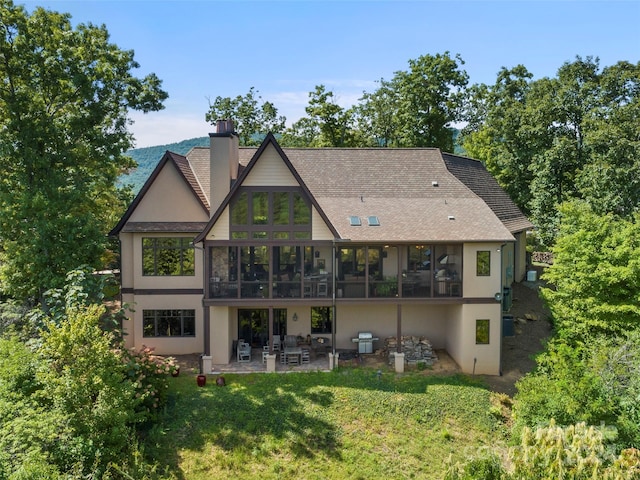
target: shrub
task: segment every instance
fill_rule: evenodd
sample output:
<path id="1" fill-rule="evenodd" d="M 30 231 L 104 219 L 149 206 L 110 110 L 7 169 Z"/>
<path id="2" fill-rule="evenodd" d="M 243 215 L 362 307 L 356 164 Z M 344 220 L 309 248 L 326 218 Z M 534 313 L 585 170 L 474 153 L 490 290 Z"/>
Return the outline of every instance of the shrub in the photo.
<path id="1" fill-rule="evenodd" d="M 179 368 L 173 357 L 164 357 L 153 355 L 153 348 L 143 347 L 138 350 L 120 350 L 125 366 L 126 376 L 132 384 L 135 390 L 135 396 L 139 401 L 138 412 L 142 414 L 141 421 L 154 419 L 158 411 L 166 402 L 168 386 L 168 377 Z"/>
<path id="2" fill-rule="evenodd" d="M 635 479 L 640 472 L 640 463 L 633 461 L 633 456 L 626 454 L 616 459 L 612 452 L 605 447 L 603 433 L 600 429 L 581 423 L 563 428 L 552 422 L 547 428 L 539 428 L 535 432 L 525 427 L 520 445 L 510 450 L 510 459 L 513 470 L 510 476 L 517 479 L 537 479 L 546 478 L 579 480 L 584 479 Z"/>

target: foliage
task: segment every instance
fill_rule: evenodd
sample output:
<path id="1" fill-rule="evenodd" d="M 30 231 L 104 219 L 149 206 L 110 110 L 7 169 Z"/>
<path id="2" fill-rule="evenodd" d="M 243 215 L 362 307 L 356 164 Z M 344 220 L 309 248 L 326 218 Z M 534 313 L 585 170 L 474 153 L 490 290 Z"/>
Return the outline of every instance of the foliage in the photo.
<path id="1" fill-rule="evenodd" d="M 153 348 L 143 347 L 138 350 L 123 350 L 119 352 L 125 364 L 125 375 L 132 384 L 135 390 L 135 397 L 139 400 L 139 405 L 135 410 L 144 413 L 144 420 L 153 420 L 161 406 L 165 405 L 167 399 L 168 377 L 178 371 L 179 367 L 173 357 L 164 357 L 153 355 Z"/>
<path id="2" fill-rule="evenodd" d="M 552 418 L 564 425 L 580 422 L 596 425 L 603 423 L 614 426 L 619 433 L 619 443 L 622 447 L 640 445 L 640 413 L 637 406 L 640 389 L 637 378 L 640 353 L 640 249 L 637 214 L 628 220 L 611 215 L 600 215 L 584 202 L 567 202 L 560 208 L 561 220 L 558 239 L 553 249 L 554 261 L 542 277 L 549 285 L 540 290 L 552 313 L 557 335 L 538 358 L 536 370 L 519 381 L 514 410 L 516 433 L 524 428 L 544 425 Z"/>
<path id="3" fill-rule="evenodd" d="M 602 422 L 614 423 L 616 415 L 615 399 L 606 394 L 597 371 L 590 368 L 588 364 L 588 351 L 569 346 L 563 340 L 554 340 L 548 344 L 546 352 L 539 356 L 537 370 L 523 377 L 518 383 L 513 412 L 516 436 L 525 428 L 546 425 L 552 417 L 561 424 L 571 424 L 584 421 L 592 425 Z"/>
<path id="4" fill-rule="evenodd" d="M 499 458 L 494 454 L 488 456 L 475 458 L 462 465 L 450 463 L 446 476 L 446 480 L 499 479 L 505 480 L 566 479 L 577 480 L 600 479 L 621 480 L 638 478 L 640 474 L 640 451 L 633 449 L 626 449 L 616 458 L 612 451 L 606 447 L 606 443 L 612 439 L 603 428 L 588 427 L 584 422 L 565 427 L 557 426 L 553 420 L 548 427 L 539 428 L 534 431 L 528 428 L 523 433 L 520 445 L 510 448 L 508 458 L 505 463 L 509 467 L 501 465 Z"/>
<path id="5" fill-rule="evenodd" d="M 520 445 L 512 450 L 510 457 L 513 464 L 513 478 L 524 479 L 550 478 L 561 479 L 634 479 L 640 472 L 640 456 L 636 456 L 636 465 L 629 467 L 624 464 L 624 455 L 616 460 L 605 447 L 605 436 L 601 429 L 581 423 L 564 428 L 552 422 L 549 427 L 539 428 L 534 432 L 529 429 L 525 430 Z"/>
<path id="6" fill-rule="evenodd" d="M 40 367 L 36 376 L 43 386 L 39 396 L 50 405 L 51 409 L 64 415 L 70 434 L 67 440 L 58 444 L 51 454 L 56 464 L 66 471 L 79 462 L 85 472 L 103 470 L 109 461 L 128 451 L 133 425 L 145 419 L 139 412 L 140 400 L 135 396 L 136 390 L 133 382 L 122 382 L 126 376 L 125 365 L 120 354 L 114 347 L 115 338 L 100 328 L 101 309 L 96 306 L 70 311 L 66 321 L 57 323 L 51 320 L 46 323 L 47 330 L 43 334 L 43 343 L 38 352 Z"/>
<path id="7" fill-rule="evenodd" d="M 103 298 L 104 278 L 95 276 L 88 269 L 70 272 L 64 289 L 48 291 L 44 310 L 30 316 L 40 325 L 40 336 L 24 343 L 17 335 L 0 337 L 0 472 L 14 472 L 12 478 L 78 478 L 94 475 L 98 479 L 106 471 L 145 471 L 154 469 L 138 457 L 136 437 L 165 405 L 169 374 L 177 368 L 173 359 L 153 356 L 149 349 L 138 352 L 125 350 L 118 330 L 104 330 L 110 316 L 103 306 L 93 302 Z M 107 478 L 123 478 L 113 475 Z"/>
<path id="8" fill-rule="evenodd" d="M 574 202 L 563 206 L 560 210 L 562 220 L 557 243 L 553 249 L 554 263 L 546 271 L 543 278 L 550 283 L 551 288 L 543 288 L 541 292 L 553 315 L 558 333 L 573 343 L 597 334 L 619 335 L 628 330 L 640 327 L 640 224 L 637 216 L 627 220 L 619 219 L 610 214 L 603 216 L 594 212 L 587 204 Z"/>
<path id="9" fill-rule="evenodd" d="M 1 54 L 0 75 L 4 87 L 0 89 L 0 152 L 4 160 L 0 169 L 0 235 L 3 245 L 1 261 L 1 289 L 17 299 L 40 299 L 40 295 L 49 288 L 62 286 L 66 271 L 81 264 L 100 265 L 105 248 L 105 232 L 113 211 L 124 208 L 115 186 L 118 176 L 134 165 L 123 153 L 133 144 L 127 128 L 129 109 L 147 111 L 158 110 L 167 95 L 160 87 L 161 81 L 152 73 L 143 79 L 132 76 L 131 71 L 138 67 L 131 51 L 123 51 L 109 41 L 107 28 L 81 24 L 73 28 L 68 15 L 37 8 L 30 14 L 22 7 L 5 0 L 0 5 L 0 50 Z"/>
<path id="10" fill-rule="evenodd" d="M 355 136 L 353 123 L 354 118 L 352 109 L 345 109 L 339 106 L 336 102 L 333 92 L 326 91 L 324 85 L 317 85 L 315 91 L 309 94 L 310 99 L 309 104 L 305 109 L 311 123 L 317 125 L 319 133 L 309 146 L 316 147 L 342 147 L 357 146 L 354 140 Z"/>
<path id="11" fill-rule="evenodd" d="M 25 331 L 28 327 L 27 314 L 29 310 L 29 307 L 14 300 L 9 299 L 5 302 L 0 303 L 0 336 L 1 336 L 11 331 L 15 333 L 19 333 Z"/>
<path id="12" fill-rule="evenodd" d="M 462 119 L 464 100 L 464 90 L 468 82 L 468 74 L 460 68 L 465 64 L 459 54 L 452 58 L 448 51 L 443 54 L 424 55 L 415 60 L 409 60 L 410 71 L 397 71 L 391 83 L 398 98 L 397 125 L 396 138 L 400 147 L 437 147 L 448 152 L 454 152 L 452 124 Z"/>
<path id="13" fill-rule="evenodd" d="M 640 65 L 623 61 L 601 70 L 598 59 L 576 57 L 575 61 L 567 62 L 560 67 L 555 78 L 544 78 L 533 81 L 530 74 L 522 64 L 510 70 L 503 69 L 492 87 L 481 85 L 470 88 L 467 115 L 468 126 L 463 130 L 463 147 L 473 156 L 483 161 L 523 211 L 530 212 L 545 244 L 553 244 L 558 223 L 557 206 L 570 199 L 584 199 L 600 214 L 612 213 L 629 216 L 638 210 L 640 199 L 637 174 L 640 167 L 640 127 L 636 120 L 640 114 Z"/>
<path id="14" fill-rule="evenodd" d="M 285 127 L 286 118 L 278 115 L 277 108 L 270 102 L 263 102 L 259 107 L 258 102 L 263 99 L 252 86 L 245 96 L 238 96 L 234 98 L 217 96 L 213 103 L 209 103 L 209 109 L 205 116 L 206 120 L 214 126 L 218 120 L 233 120 L 239 136 L 240 144 L 244 146 L 258 145 L 269 131 L 275 134 L 281 133 Z"/>

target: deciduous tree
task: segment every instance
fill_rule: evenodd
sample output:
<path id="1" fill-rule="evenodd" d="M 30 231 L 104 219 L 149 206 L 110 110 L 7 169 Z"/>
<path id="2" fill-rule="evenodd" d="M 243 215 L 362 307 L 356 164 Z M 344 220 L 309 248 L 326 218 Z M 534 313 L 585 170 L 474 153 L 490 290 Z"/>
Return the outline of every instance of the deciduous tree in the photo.
<path id="1" fill-rule="evenodd" d="M 132 71 L 138 67 L 132 51 L 122 50 L 111 42 L 105 26 L 79 25 L 73 29 L 68 15 L 37 8 L 30 14 L 6 0 L 0 4 L 0 153 L 0 241 L 2 245 L 0 272 L 3 292 L 21 298 L 39 298 L 46 289 L 62 285 L 66 272 L 82 264 L 98 267 L 105 249 L 105 235 L 112 225 L 113 209 L 123 205 L 115 187 L 118 176 L 135 165 L 124 154 L 132 145 L 133 139 L 128 130 L 128 110 L 133 109 L 147 112 L 160 109 L 167 95 L 161 88 L 161 82 L 153 73 L 141 79 L 133 76 Z"/>
<path id="2" fill-rule="evenodd" d="M 229 119 L 234 120 L 234 125 L 239 137 L 240 144 L 246 146 L 259 145 L 268 132 L 278 134 L 284 132 L 286 118 L 278 115 L 277 109 L 272 102 L 265 102 L 259 105 L 262 98 L 253 86 L 245 96 L 238 95 L 234 98 L 217 96 L 210 106 L 204 118 L 214 126 L 218 120 Z"/>

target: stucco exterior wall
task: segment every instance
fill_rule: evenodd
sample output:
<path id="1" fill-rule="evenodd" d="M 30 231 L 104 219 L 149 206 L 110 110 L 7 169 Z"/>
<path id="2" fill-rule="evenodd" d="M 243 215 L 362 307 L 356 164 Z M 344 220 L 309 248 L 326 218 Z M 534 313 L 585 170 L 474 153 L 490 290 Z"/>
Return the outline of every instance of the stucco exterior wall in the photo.
<path id="1" fill-rule="evenodd" d="M 527 241 L 526 236 L 526 232 L 523 231 L 515 235 L 516 239 L 515 250 L 515 267 L 514 278 L 516 282 L 521 282 L 525 278 L 526 274 L 527 267 L 526 260 L 526 245 Z"/>
<path id="2" fill-rule="evenodd" d="M 448 324 L 447 341 L 447 351 L 465 373 L 500 375 L 500 358 L 502 338 L 502 327 L 501 304 L 496 302 L 495 304 L 461 305 L 459 312 Z M 476 323 L 477 319 L 490 319 L 490 344 L 476 344 Z"/>
<path id="3" fill-rule="evenodd" d="M 273 146 L 269 145 L 265 150 L 259 160 L 251 170 L 249 174 L 243 182 L 243 186 L 262 186 L 266 185 L 275 186 L 298 186 L 298 183 L 292 173 L 287 167 Z"/>
<path id="4" fill-rule="evenodd" d="M 154 182 L 146 193 L 129 219 L 130 222 L 208 222 L 208 216 L 204 209 L 197 201 L 193 193 L 172 163 L 168 162 L 160 172 Z"/>
<path id="5" fill-rule="evenodd" d="M 466 243 L 463 249 L 463 295 L 467 298 L 489 298 L 502 291 L 500 284 L 501 278 L 501 248 L 500 244 L 494 243 Z M 476 260 L 478 251 L 490 251 L 490 276 L 478 276 Z"/>
<path id="6" fill-rule="evenodd" d="M 201 295 L 134 295 L 132 300 L 134 309 L 129 320 L 129 326 L 132 330 L 127 329 L 127 333 L 133 338 L 132 347 L 138 349 L 144 346 L 155 348 L 155 353 L 165 355 L 177 355 L 199 353 L 203 352 L 203 335 L 204 327 Z M 194 309 L 196 318 L 195 326 L 196 336 L 192 337 L 143 337 L 143 310 L 157 310 L 159 309 Z"/>
<path id="7" fill-rule="evenodd" d="M 211 356 L 213 364 L 226 364 L 233 360 L 232 355 L 233 340 L 237 338 L 237 309 L 228 307 L 209 307 L 211 328 L 210 333 Z"/>

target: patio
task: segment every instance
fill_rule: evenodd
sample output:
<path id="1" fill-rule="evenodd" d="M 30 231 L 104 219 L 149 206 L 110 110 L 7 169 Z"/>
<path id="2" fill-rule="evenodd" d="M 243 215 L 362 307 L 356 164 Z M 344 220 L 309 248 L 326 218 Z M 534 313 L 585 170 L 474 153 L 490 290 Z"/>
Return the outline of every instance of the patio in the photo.
<path id="1" fill-rule="evenodd" d="M 263 362 L 262 357 L 263 350 L 259 348 L 252 348 L 251 355 L 251 360 L 248 362 L 238 362 L 235 357 L 227 364 L 216 364 L 212 365 L 212 374 L 227 373 L 243 373 L 266 372 L 266 363 Z M 309 363 L 300 363 L 293 365 L 282 364 L 280 361 L 280 352 L 275 350 L 276 360 L 276 372 L 329 371 L 329 361 L 327 355 L 317 356 L 312 354 Z"/>

